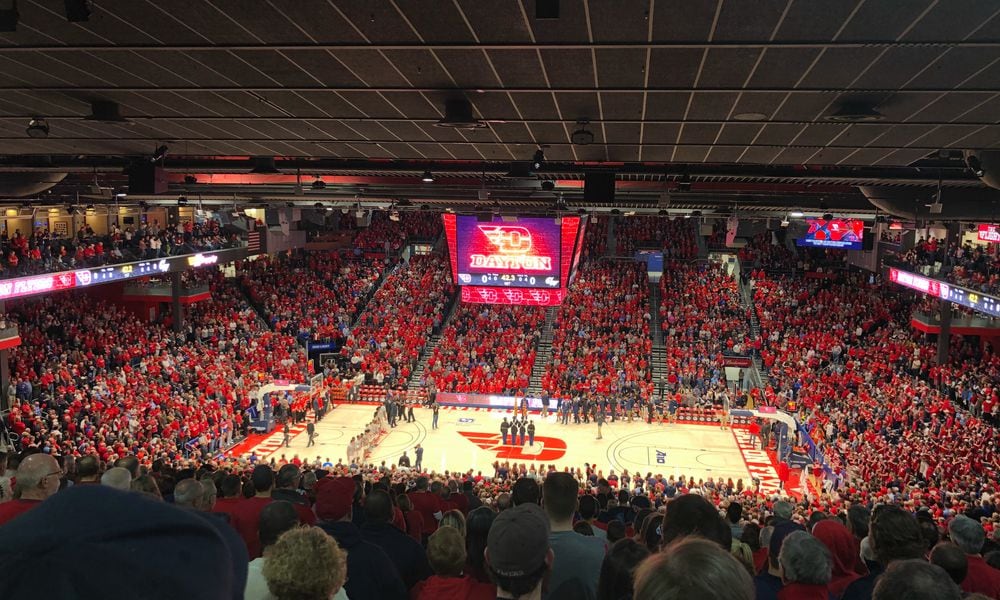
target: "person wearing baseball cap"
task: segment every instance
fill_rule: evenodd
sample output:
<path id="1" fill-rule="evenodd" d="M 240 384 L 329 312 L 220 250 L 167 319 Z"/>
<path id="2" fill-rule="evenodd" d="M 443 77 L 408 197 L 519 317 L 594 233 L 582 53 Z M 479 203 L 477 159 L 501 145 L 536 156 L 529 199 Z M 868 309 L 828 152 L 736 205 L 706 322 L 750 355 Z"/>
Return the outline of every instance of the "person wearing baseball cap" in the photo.
<path id="1" fill-rule="evenodd" d="M 550 571 L 554 556 L 549 544 L 549 521 L 545 513 L 537 504 L 525 503 L 499 513 L 489 531 L 485 553 L 487 571 L 497 587 L 497 599 L 539 600 L 542 596 L 543 583 Z"/>
<path id="2" fill-rule="evenodd" d="M 406 600 L 407 591 L 398 571 L 387 554 L 378 546 L 364 540 L 358 527 L 352 523 L 352 509 L 356 483 L 351 477 L 322 478 L 315 484 L 316 498 L 314 509 L 319 520 L 317 525 L 337 541 L 338 545 L 347 552 L 348 578 L 344 588 L 351 599 L 376 598 L 384 600 Z"/>

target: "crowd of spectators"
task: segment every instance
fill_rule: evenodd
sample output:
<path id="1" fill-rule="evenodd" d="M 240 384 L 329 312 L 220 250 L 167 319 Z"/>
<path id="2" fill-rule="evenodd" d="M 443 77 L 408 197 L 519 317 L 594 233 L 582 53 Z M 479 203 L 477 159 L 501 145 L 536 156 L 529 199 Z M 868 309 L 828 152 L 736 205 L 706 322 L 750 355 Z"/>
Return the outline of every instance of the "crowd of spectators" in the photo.
<path id="1" fill-rule="evenodd" d="M 568 396 L 584 392 L 620 396 L 650 397 L 652 391 L 650 357 L 652 342 L 649 332 L 648 278 L 643 263 L 592 260 L 581 267 L 566 299 L 560 307 L 553 332 L 551 360 L 542 379 L 542 388 L 550 394 Z"/>
<path id="2" fill-rule="evenodd" d="M 698 249 L 695 238 L 698 220 L 694 219 L 645 216 L 633 216 L 617 219 L 616 230 L 617 256 L 632 256 L 637 249 L 648 248 L 662 250 L 666 259 L 691 259 L 697 257 Z"/>
<path id="3" fill-rule="evenodd" d="M 745 355 L 750 349 L 748 310 L 742 306 L 738 284 L 735 278 L 727 273 L 725 266 L 708 262 L 691 264 L 677 262 L 665 267 L 660 283 L 661 293 L 660 321 L 666 353 L 667 382 L 670 389 L 684 388 L 698 398 L 725 382 L 721 359 L 724 354 Z"/>
<path id="4" fill-rule="evenodd" d="M 417 364 L 424 347 L 433 334 L 439 331 L 455 293 L 447 260 L 439 255 L 413 256 L 408 262 L 402 262 L 387 274 L 381 286 L 360 316 L 344 342 L 341 353 L 364 373 L 370 375 L 378 383 L 385 381 L 406 381 Z"/>
<path id="5" fill-rule="evenodd" d="M 1000 407 L 995 386 L 1000 360 L 972 339 L 954 338 L 950 362 L 940 365 L 935 362 L 936 345 L 909 327 L 909 316 L 916 299 L 910 291 L 866 286 L 861 275 L 845 275 L 838 279 L 754 280 L 764 345 L 762 352 L 765 364 L 770 366 L 772 401 L 798 413 L 831 469 L 824 490 L 816 490 L 813 508 L 833 512 L 851 504 L 898 503 L 914 511 L 923 510 L 938 523 L 962 512 L 979 510 L 1000 485 L 996 426 Z M 989 534 L 1000 529 L 998 517 L 992 510 L 978 516 Z"/>
<path id="6" fill-rule="evenodd" d="M 285 334 L 316 341 L 334 341 L 339 346 L 348 333 L 352 322 L 372 292 L 384 265 L 369 260 L 348 258 L 336 251 L 294 251 L 273 256 L 268 255 L 246 263 L 240 273 L 242 284 L 252 300 L 260 305 L 273 328 Z"/>
<path id="7" fill-rule="evenodd" d="M 460 304 L 443 330 L 439 342 L 429 356 L 422 377 L 424 385 L 437 391 L 498 394 L 522 393 L 527 389 L 535 359 L 537 345 L 545 319 L 544 307 L 477 304 Z"/>
<path id="8" fill-rule="evenodd" d="M 439 213 L 407 211 L 398 213 L 399 217 L 398 221 L 391 220 L 388 213 L 375 211 L 372 216 L 369 226 L 359 230 L 354 240 L 354 247 L 364 251 L 384 251 L 388 242 L 390 253 L 398 253 L 406 242 L 414 240 L 433 241 L 440 236 L 443 230 L 442 219 Z"/>
<path id="9" fill-rule="evenodd" d="M 149 465 L 130 455 L 111 462 L 89 456 L 61 464 L 45 453 L 26 453 L 8 457 L 18 498 L 0 504 L 1 564 L 7 574 L 0 582 L 2 596 L 16 598 L 86 589 L 78 579 L 89 562 L 62 561 L 64 544 L 34 543 L 42 529 L 60 530 L 75 549 L 100 543 L 104 557 L 117 558 L 130 577 L 163 579 L 154 597 L 173 597 L 194 588 L 172 570 L 193 542 L 200 547 L 198 597 L 327 599 L 332 598 L 443 599 L 529 598 L 618 600 L 671 598 L 811 600 L 957 600 L 964 597 L 996 598 L 1000 592 L 998 541 L 978 518 L 996 511 L 992 498 L 942 519 L 897 500 L 879 504 L 852 503 L 827 511 L 725 482 L 699 482 L 601 473 L 590 466 L 583 470 L 550 466 L 498 465 L 495 473 L 437 472 L 391 466 L 280 463 L 273 467 L 230 458 L 202 461 L 157 460 Z M 43 580 L 28 577 L 28 565 L 52 561 L 65 565 Z M 101 585 L 102 597 L 125 597 L 131 581 Z M 88 514 L 87 527 L 80 527 L 79 514 Z"/>
<path id="10" fill-rule="evenodd" d="M 209 276 L 213 298 L 191 310 L 183 330 L 175 333 L 162 323 L 146 323 L 121 306 L 96 301 L 82 294 L 60 294 L 22 302 L 12 310 L 12 317 L 18 322 L 22 344 L 11 352 L 11 385 L 6 392 L 12 407 L 5 422 L 24 448 L 32 447 L 67 456 L 97 455 L 105 461 L 131 453 L 144 457 L 155 456 L 207 455 L 219 451 L 247 430 L 251 390 L 273 378 L 303 381 L 310 367 L 292 338 L 266 329 L 240 295 L 233 282 L 217 272 Z"/>
<path id="11" fill-rule="evenodd" d="M 904 268 L 909 267 L 929 276 L 943 279 L 949 282 L 982 292 L 993 294 L 1000 293 L 1000 259 L 995 251 L 995 245 L 946 243 L 933 237 L 919 239 L 914 247 L 899 257 L 899 262 Z"/>
<path id="12" fill-rule="evenodd" d="M 16 229 L 11 235 L 6 228 L 0 231 L 0 278 L 22 276 L 77 268 L 90 267 L 234 247 L 243 243 L 237 235 L 223 233 L 217 220 L 208 220 L 198 223 L 187 221 L 179 225 L 161 226 L 156 219 L 136 227 L 112 225 L 108 235 L 99 235 L 87 224 L 83 224 L 74 235 L 59 235 L 46 228 L 39 227 L 27 234 Z"/>

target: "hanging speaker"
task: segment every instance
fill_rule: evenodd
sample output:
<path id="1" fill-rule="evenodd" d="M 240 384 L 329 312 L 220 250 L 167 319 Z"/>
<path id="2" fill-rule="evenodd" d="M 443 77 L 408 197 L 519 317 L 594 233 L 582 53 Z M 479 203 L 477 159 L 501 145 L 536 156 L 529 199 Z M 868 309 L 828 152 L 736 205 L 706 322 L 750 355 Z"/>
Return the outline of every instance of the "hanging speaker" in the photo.
<path id="1" fill-rule="evenodd" d="M 610 202 L 614 201 L 615 191 L 615 173 L 611 172 L 587 172 L 585 176 L 584 201 L 588 203 L 606 202 Z"/>

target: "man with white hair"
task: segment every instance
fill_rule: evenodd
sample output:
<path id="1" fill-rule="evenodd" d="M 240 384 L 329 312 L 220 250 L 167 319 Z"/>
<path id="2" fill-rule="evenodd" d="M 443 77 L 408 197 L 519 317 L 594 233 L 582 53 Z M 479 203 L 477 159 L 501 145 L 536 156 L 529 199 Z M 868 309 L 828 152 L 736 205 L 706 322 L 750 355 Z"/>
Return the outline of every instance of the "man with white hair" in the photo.
<path id="1" fill-rule="evenodd" d="M 981 593 L 992 598 L 1000 598 L 1000 571 L 994 569 L 986 563 L 980 553 L 985 542 L 985 531 L 980 523 L 964 515 L 958 515 L 949 524 L 949 535 L 952 541 L 967 554 L 968 566 L 968 572 L 961 586 L 964 593 Z"/>
<path id="2" fill-rule="evenodd" d="M 113 467 L 105 472 L 101 477 L 101 485 L 128 492 L 130 489 L 132 476 L 128 469 L 121 467 Z"/>
<path id="3" fill-rule="evenodd" d="M 19 493 L 19 498 L 0 504 L 0 526 L 22 514 L 31 510 L 58 491 L 63 473 L 55 458 L 47 454 L 33 454 L 23 459 L 18 466 L 15 476 L 15 493 Z"/>

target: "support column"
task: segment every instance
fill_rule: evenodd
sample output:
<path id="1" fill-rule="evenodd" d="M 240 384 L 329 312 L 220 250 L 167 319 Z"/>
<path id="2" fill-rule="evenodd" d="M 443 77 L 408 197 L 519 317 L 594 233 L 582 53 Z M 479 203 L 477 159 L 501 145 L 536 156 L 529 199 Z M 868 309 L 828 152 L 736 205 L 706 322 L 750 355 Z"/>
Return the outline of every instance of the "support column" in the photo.
<path id="1" fill-rule="evenodd" d="M 178 332 L 182 331 L 184 324 L 183 308 L 180 302 L 181 286 L 181 272 L 171 273 L 171 289 L 172 303 L 173 325 L 173 331 Z"/>
<path id="2" fill-rule="evenodd" d="M 937 365 L 945 364 L 948 360 L 950 347 L 950 329 L 952 317 L 952 307 L 950 302 L 941 299 L 940 318 L 940 331 L 938 336 L 937 353 Z"/>

